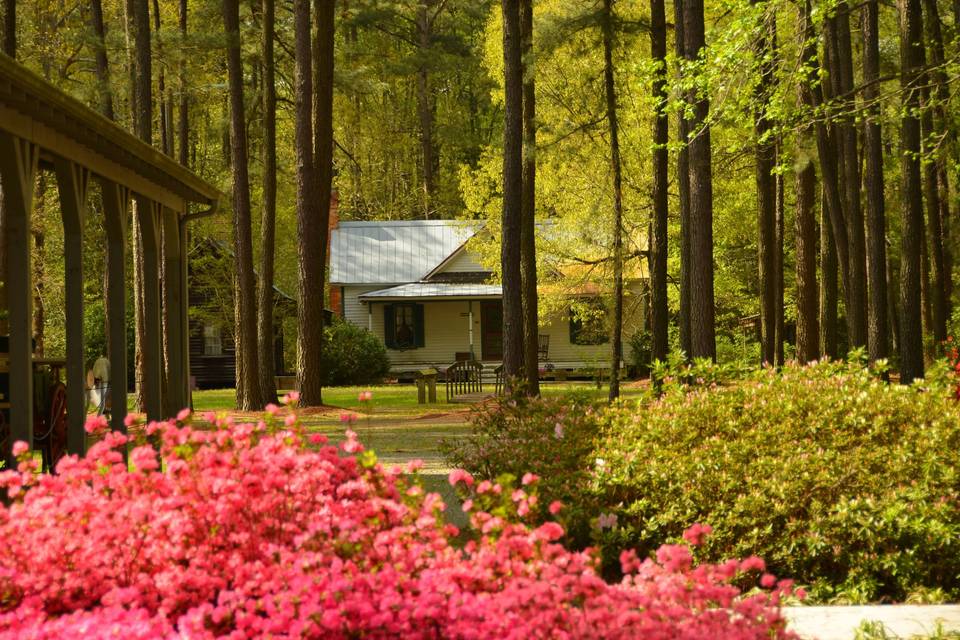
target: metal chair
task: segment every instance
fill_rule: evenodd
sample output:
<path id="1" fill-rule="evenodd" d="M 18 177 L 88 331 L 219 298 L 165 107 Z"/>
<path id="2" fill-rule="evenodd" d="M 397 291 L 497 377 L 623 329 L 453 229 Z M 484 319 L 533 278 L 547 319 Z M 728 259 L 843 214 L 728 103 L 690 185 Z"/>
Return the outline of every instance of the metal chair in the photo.
<path id="1" fill-rule="evenodd" d="M 539 334 L 538 337 L 538 360 L 547 360 L 549 351 L 549 335 Z"/>

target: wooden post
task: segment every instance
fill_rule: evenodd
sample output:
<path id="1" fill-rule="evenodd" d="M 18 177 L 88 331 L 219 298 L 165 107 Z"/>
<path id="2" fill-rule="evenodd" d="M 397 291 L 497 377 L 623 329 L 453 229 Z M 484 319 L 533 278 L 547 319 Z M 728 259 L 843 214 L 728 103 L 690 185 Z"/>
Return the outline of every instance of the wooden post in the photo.
<path id="1" fill-rule="evenodd" d="M 85 452 L 86 435 L 84 428 L 86 413 L 84 332 L 83 277 L 83 231 L 89 180 L 89 172 L 86 168 L 61 158 L 55 158 L 55 164 L 64 234 L 66 327 L 66 378 L 67 400 L 67 452 L 82 456 Z"/>
<path id="2" fill-rule="evenodd" d="M 179 213 L 165 206 L 162 210 L 163 233 L 164 239 L 163 245 L 164 277 L 163 289 L 165 320 L 167 328 L 167 336 L 165 357 L 168 395 L 164 402 L 166 417 L 173 417 L 188 404 L 184 393 L 183 340 L 182 312 L 183 300 L 182 280 L 180 272 L 182 262 L 181 255 Z"/>
<path id="3" fill-rule="evenodd" d="M 188 269 L 188 246 L 187 223 L 183 218 L 178 219 L 180 243 L 180 257 L 181 307 L 181 338 L 182 342 L 181 353 L 183 372 L 182 389 L 186 407 L 193 408 L 192 397 L 189 345 L 190 341 L 190 329 L 188 312 L 189 306 Z M 186 203 L 183 211 L 186 211 Z"/>
<path id="4" fill-rule="evenodd" d="M 159 264 L 159 232 L 158 225 L 161 215 L 161 205 L 137 195 L 137 214 L 141 232 L 143 268 L 143 288 L 144 338 L 141 346 L 144 365 L 143 395 L 148 420 L 161 420 L 163 411 L 161 385 L 163 366 L 161 344 L 162 326 L 160 321 Z"/>
<path id="5" fill-rule="evenodd" d="M 24 441 L 32 446 L 33 438 L 32 303 L 31 222 L 35 178 L 39 159 L 39 147 L 16 137 L 5 131 L 0 131 L 0 178 L 2 182 L 6 222 L 8 271 L 7 292 L 9 327 L 9 394 L 11 425 L 11 439 L 8 445 L 16 441 Z M 0 457 L 9 458 L 11 451 L 2 451 Z"/>
<path id="6" fill-rule="evenodd" d="M 111 377 L 110 383 L 111 405 L 111 429 L 125 433 L 126 397 L 128 387 L 126 329 L 126 284 L 125 271 L 127 247 L 127 235 L 130 197 L 128 188 L 102 178 L 101 185 L 105 215 L 105 227 L 108 240 L 109 263 L 110 267 L 107 280 L 109 306 L 107 313 L 109 320 L 110 333 L 107 337 L 109 346 Z"/>

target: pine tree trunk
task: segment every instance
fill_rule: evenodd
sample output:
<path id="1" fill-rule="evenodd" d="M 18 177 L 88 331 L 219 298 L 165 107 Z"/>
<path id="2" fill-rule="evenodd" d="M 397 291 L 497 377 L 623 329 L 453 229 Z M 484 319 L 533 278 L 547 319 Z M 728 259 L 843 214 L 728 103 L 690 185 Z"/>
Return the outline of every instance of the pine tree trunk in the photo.
<path id="1" fill-rule="evenodd" d="M 844 219 L 843 204 L 839 184 L 838 154 L 834 131 L 822 118 L 818 118 L 815 127 L 824 209 L 830 226 L 829 233 L 821 229 L 821 239 L 825 233 L 832 239 L 833 247 L 830 251 L 821 245 L 822 258 L 829 264 L 831 253 L 835 253 L 845 291 L 849 291 L 849 259 L 846 224 Z M 827 88 L 820 83 L 820 64 L 817 49 L 817 37 L 813 22 L 810 0 L 803 0 L 800 4 L 800 29 L 803 39 L 802 59 L 806 72 L 806 77 L 800 85 L 802 103 L 807 107 L 817 111 L 823 107 L 824 99 L 823 90 Z M 827 318 L 821 317 L 821 347 L 828 356 L 836 357 L 835 327 L 829 323 L 830 312 Z M 825 282 L 823 290 L 830 291 Z M 828 305 L 828 310 L 836 307 Z M 831 302 L 828 295 L 826 302 Z"/>
<path id="2" fill-rule="evenodd" d="M 835 359 L 838 355 L 838 258 L 836 250 L 836 244 L 832 236 L 833 228 L 827 212 L 828 206 L 826 202 L 825 188 L 821 185 L 820 247 L 820 262 L 821 280 L 819 313 L 821 355 Z"/>
<path id="3" fill-rule="evenodd" d="M 653 132 L 653 154 L 652 217 L 650 239 L 651 323 L 652 332 L 651 361 L 666 361 L 669 348 L 667 278 L 668 238 L 668 163 L 669 121 L 666 108 L 669 97 L 666 79 L 666 56 L 667 44 L 664 0 L 650 0 L 651 24 L 651 58 L 656 66 L 651 87 L 655 108 Z"/>
<path id="4" fill-rule="evenodd" d="M 148 144 L 152 144 L 152 66 L 148 0 L 126 0 L 126 17 L 133 40 L 128 42 L 128 55 L 130 63 L 131 111 L 134 134 Z M 139 209 L 150 205 L 142 197 L 135 197 L 133 203 L 132 245 L 135 333 L 135 405 L 140 413 L 145 410 L 146 402 L 143 386 L 145 367 L 143 348 L 145 337 L 142 237 L 139 221 Z"/>
<path id="5" fill-rule="evenodd" d="M 420 138 L 422 171 L 423 211 L 424 218 L 429 219 L 433 213 L 436 190 L 436 177 L 438 158 L 436 153 L 434 135 L 435 101 L 430 83 L 429 65 L 433 37 L 431 12 L 437 0 L 419 0 L 415 22 L 421 63 L 417 71 L 417 111 L 420 127 Z"/>
<path id="6" fill-rule="evenodd" d="M 797 329 L 796 348 L 797 358 L 802 364 L 815 360 L 819 357 L 818 289 L 817 280 L 817 227 L 815 211 L 817 192 L 816 170 L 814 164 L 809 158 L 803 157 L 796 165 L 796 269 L 797 291 Z"/>
<path id="7" fill-rule="evenodd" d="M 503 373 L 509 389 L 522 375 L 523 329 L 520 253 L 522 206 L 522 142 L 523 120 L 522 93 L 523 73 L 519 11 L 519 0 L 502 0 L 504 73 L 504 89 L 505 93 L 504 114 L 502 237 L 501 258 L 503 302 Z"/>
<path id="8" fill-rule="evenodd" d="M 856 125 L 850 114 L 856 113 L 856 94 L 854 90 L 853 59 L 849 19 L 849 8 L 846 0 L 841 0 L 832 19 L 827 19 L 828 33 L 832 31 L 834 46 L 830 70 L 831 78 L 836 80 L 836 89 L 834 95 L 841 113 L 837 127 L 839 147 L 840 170 L 839 174 L 849 250 L 848 282 L 845 282 L 844 295 L 849 347 L 867 347 L 867 288 L 864 222 L 860 196 L 861 184 Z"/>
<path id="9" fill-rule="evenodd" d="M 179 147 L 178 151 L 180 165 L 189 166 L 189 95 L 187 81 L 187 58 L 185 53 L 181 52 L 178 75 L 178 80 L 180 92 L 179 101 L 178 132 Z M 186 43 L 188 31 L 188 0 L 179 0 L 179 25 L 182 41 Z"/>
<path id="10" fill-rule="evenodd" d="M 230 100 L 230 132 L 233 179 L 233 233 L 236 288 L 235 307 L 236 388 L 237 408 L 244 411 L 259 410 L 264 406 L 260 388 L 257 346 L 256 298 L 253 260 L 247 141 L 243 91 L 243 69 L 240 53 L 239 0 L 223 0 L 223 13 L 225 32 L 227 36 L 227 57 Z"/>
<path id="11" fill-rule="evenodd" d="M 265 403 L 277 403 L 277 394 L 275 376 L 276 371 L 274 347 L 275 342 L 274 313 L 274 267 L 277 181 L 276 148 L 276 98 L 274 58 L 275 0 L 263 0 L 262 66 L 263 80 L 263 141 L 262 160 L 263 164 L 261 231 L 260 272 L 258 295 L 257 322 L 259 373 L 261 395 Z"/>
<path id="12" fill-rule="evenodd" d="M 947 166 L 947 157 L 944 149 L 957 148 L 957 136 L 946 110 L 950 97 L 947 74 L 944 70 L 945 59 L 944 42 L 938 6 L 935 0 L 922 0 L 925 36 L 929 47 L 931 68 L 929 75 L 931 81 L 934 106 L 934 124 L 937 135 L 942 137 L 942 142 L 937 151 L 935 163 L 937 171 L 938 190 L 940 194 L 939 229 L 940 240 L 938 249 L 942 263 L 939 281 L 942 290 L 937 294 L 942 297 L 943 332 L 946 333 L 946 324 L 950 319 L 952 312 L 952 256 L 950 234 L 951 205 L 949 172 Z"/>
<path id="13" fill-rule="evenodd" d="M 918 82 L 922 70 L 923 50 L 922 17 L 920 0 L 898 0 L 900 19 L 900 49 L 902 104 L 901 129 L 901 155 L 902 231 L 900 277 L 900 358 L 901 382 L 908 383 L 924 376 L 922 324 L 920 315 L 921 249 L 923 242 L 923 210 L 920 159 L 921 146 L 920 123 L 916 113 L 920 106 Z"/>
<path id="14" fill-rule="evenodd" d="M 864 84 L 863 95 L 867 120 L 864 125 L 864 153 L 866 157 L 865 184 L 867 229 L 866 235 L 868 276 L 868 336 L 869 354 L 871 361 L 887 358 L 889 354 L 888 304 L 887 297 L 884 187 L 882 138 L 879 117 L 879 6 L 877 0 L 868 0 L 864 7 L 862 28 L 863 40 L 863 74 Z"/>
<path id="15" fill-rule="evenodd" d="M 314 307 L 311 312 L 315 315 L 320 333 L 318 357 L 322 355 L 323 343 L 322 339 L 325 322 L 324 309 L 326 286 L 326 273 L 333 171 L 333 104 L 334 70 L 335 0 L 314 0 L 316 30 L 317 36 L 313 51 L 315 56 L 313 63 L 314 80 L 313 109 L 314 164 L 318 185 L 317 233 L 318 239 L 316 265 L 311 285 Z M 306 400 L 318 405 L 322 403 L 319 385 L 316 396 Z"/>
<path id="16" fill-rule="evenodd" d="M 110 81 L 109 65 L 106 48 L 106 34 L 101 0 L 91 0 L 91 24 L 95 37 L 94 44 L 96 67 L 96 74 L 98 86 L 98 109 L 106 117 L 111 120 L 115 120 L 112 91 Z"/>
<path id="17" fill-rule="evenodd" d="M 686 98 L 693 110 L 693 118 L 689 124 L 692 137 L 689 144 L 690 220 L 691 269 L 690 274 L 690 309 L 691 357 L 716 360 L 713 258 L 713 228 L 712 171 L 710 131 L 708 122 L 709 108 L 708 96 L 691 89 Z M 705 45 L 704 4 L 702 0 L 684 0 L 683 9 L 684 55 L 688 61 L 696 61 Z"/>
<path id="18" fill-rule="evenodd" d="M 774 365 L 776 358 L 776 307 L 777 297 L 775 272 L 776 212 L 776 186 L 773 173 L 776 161 L 774 142 L 771 135 L 772 124 L 768 118 L 767 112 L 774 83 L 773 45 L 771 38 L 770 16 L 765 11 L 760 23 L 755 47 L 756 71 L 760 78 L 754 95 L 755 161 L 755 176 L 757 192 L 758 265 L 760 286 L 761 351 L 761 364 Z M 753 5 L 761 0 L 752 0 Z"/>
<path id="19" fill-rule="evenodd" d="M 318 316 L 323 310 L 318 311 L 315 304 L 308 304 L 309 297 L 317 292 L 312 282 L 318 268 L 316 247 L 319 240 L 317 227 L 318 215 L 317 184 L 314 167 L 312 123 L 312 103 L 313 99 L 310 15 L 310 0 L 295 0 L 293 6 L 295 37 L 295 146 L 297 173 L 298 284 L 298 342 L 297 383 L 302 397 L 320 404 L 316 399 L 321 396 L 320 361 L 322 333 L 317 331 Z"/>
<path id="20" fill-rule="evenodd" d="M 784 273 L 785 209 L 785 189 L 784 176 L 782 172 L 777 172 L 775 176 L 776 194 L 775 221 L 774 275 L 775 289 L 775 366 L 782 367 L 785 363 L 785 296 Z M 783 141 L 777 140 L 775 156 L 779 157 Z"/>
<path id="21" fill-rule="evenodd" d="M 623 300 L 623 247 L 622 172 L 619 142 L 619 127 L 614 72 L 612 57 L 613 45 L 613 25 L 614 17 L 612 4 L 613 0 L 604 0 L 603 22 L 604 76 L 606 103 L 606 112 L 610 135 L 610 148 L 613 185 L 613 216 L 612 225 L 613 247 L 613 310 L 611 328 L 611 350 L 609 400 L 612 402 L 620 396 L 620 365 L 622 358 Z"/>
<path id="22" fill-rule="evenodd" d="M 522 192 L 521 251 L 522 299 L 524 331 L 524 375 L 527 393 L 532 396 L 539 396 L 539 339 L 536 242 L 536 120 L 535 73 L 533 43 L 533 0 L 521 0 L 520 19 L 521 44 L 524 69 L 523 82 L 523 169 Z"/>
<path id="23" fill-rule="evenodd" d="M 689 123 L 682 115 L 678 120 L 678 138 L 681 144 L 677 156 L 677 177 L 680 220 L 680 241 L 681 245 L 679 331 L 680 347 L 688 359 L 692 352 L 691 341 L 690 276 L 691 272 L 690 215 L 689 140 Z M 676 57 L 681 61 L 685 58 L 683 18 L 683 4 L 685 0 L 674 0 L 675 38 Z M 683 74 L 682 68 L 679 73 Z"/>

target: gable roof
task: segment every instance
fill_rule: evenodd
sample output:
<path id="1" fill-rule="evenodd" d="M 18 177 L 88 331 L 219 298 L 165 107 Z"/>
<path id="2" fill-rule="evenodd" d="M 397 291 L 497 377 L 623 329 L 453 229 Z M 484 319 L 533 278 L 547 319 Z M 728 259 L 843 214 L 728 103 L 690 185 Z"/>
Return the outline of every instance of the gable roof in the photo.
<path id="1" fill-rule="evenodd" d="M 404 220 L 406 221 L 342 222 L 331 232 L 330 259 L 330 282 L 334 284 L 405 284 L 419 281 L 444 261 L 477 232 L 480 222 L 455 220 Z"/>

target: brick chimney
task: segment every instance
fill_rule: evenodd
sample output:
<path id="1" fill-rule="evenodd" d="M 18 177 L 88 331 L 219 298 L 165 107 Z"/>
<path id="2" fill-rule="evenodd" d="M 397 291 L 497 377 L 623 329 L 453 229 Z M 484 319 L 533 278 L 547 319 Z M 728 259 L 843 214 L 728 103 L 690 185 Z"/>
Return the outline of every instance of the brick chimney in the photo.
<path id="1" fill-rule="evenodd" d="M 328 280 L 330 275 L 330 250 L 333 231 L 338 228 L 339 220 L 339 192 L 335 187 L 331 192 L 329 208 L 328 238 L 327 243 L 327 262 L 328 272 L 327 274 Z M 336 315 L 343 317 L 343 304 L 341 291 L 339 286 L 330 284 L 328 298 L 330 309 Z"/>

